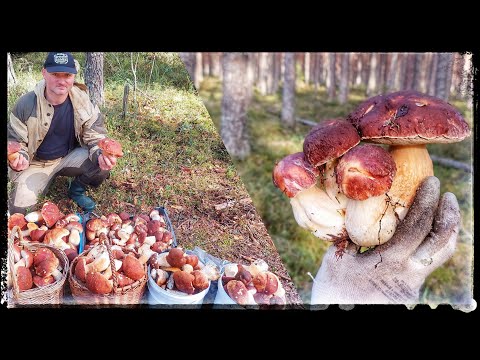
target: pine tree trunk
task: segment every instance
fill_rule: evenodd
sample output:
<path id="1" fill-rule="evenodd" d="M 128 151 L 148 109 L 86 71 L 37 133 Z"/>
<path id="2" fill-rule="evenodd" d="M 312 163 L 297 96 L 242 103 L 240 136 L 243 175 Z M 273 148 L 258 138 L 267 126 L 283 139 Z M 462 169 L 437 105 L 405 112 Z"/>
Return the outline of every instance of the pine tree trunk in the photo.
<path id="1" fill-rule="evenodd" d="M 371 57 L 370 64 L 369 74 L 367 86 L 367 96 L 372 96 L 377 93 L 379 79 L 378 78 L 379 70 L 378 72 L 379 64 L 379 54 L 374 53 Z"/>
<path id="2" fill-rule="evenodd" d="M 282 108 L 281 119 L 284 126 L 291 128 L 295 127 L 295 53 L 285 53 L 284 63 L 285 65 L 284 78 L 283 85 Z"/>
<path id="3" fill-rule="evenodd" d="M 195 73 L 196 57 L 196 53 L 194 52 L 180 52 L 179 55 L 184 64 L 192 82 L 193 83 L 195 84 Z"/>
<path id="4" fill-rule="evenodd" d="M 343 53 L 341 57 L 341 69 L 339 89 L 339 95 L 338 99 L 340 104 L 344 104 L 348 101 L 349 79 L 350 57 L 350 53 Z"/>
<path id="5" fill-rule="evenodd" d="M 457 97 L 460 95 L 461 81 L 464 63 L 464 57 L 458 53 L 453 54 L 454 61 L 453 59 L 452 78 L 450 92 L 453 96 Z"/>
<path id="6" fill-rule="evenodd" d="M 10 53 L 7 53 L 7 83 L 10 84 L 15 84 L 16 82 L 16 77 L 14 69 L 13 64 Z"/>
<path id="7" fill-rule="evenodd" d="M 395 81 L 396 75 L 398 71 L 397 64 L 398 66 L 398 53 L 393 53 L 391 56 L 387 79 L 387 87 L 388 91 L 392 91 L 397 90 L 395 87 Z"/>
<path id="8" fill-rule="evenodd" d="M 94 105 L 103 106 L 104 104 L 104 76 L 103 72 L 104 56 L 104 52 L 87 52 L 86 54 L 85 79 L 85 83 L 88 88 L 90 100 Z"/>
<path id="9" fill-rule="evenodd" d="M 306 52 L 305 54 L 305 58 L 304 77 L 304 81 L 307 86 L 310 82 L 310 78 L 311 60 L 311 54 L 308 52 Z"/>
<path id="10" fill-rule="evenodd" d="M 203 76 L 210 76 L 211 72 L 210 67 L 211 62 L 210 59 L 210 53 L 208 52 L 203 52 L 202 54 Z"/>
<path id="11" fill-rule="evenodd" d="M 464 64 L 462 73 L 461 94 L 463 98 L 467 98 L 470 97 L 473 92 L 472 80 L 473 76 L 472 59 L 472 55 L 471 53 L 467 53 L 463 55 L 464 59 Z"/>
<path id="12" fill-rule="evenodd" d="M 417 91 L 421 91 L 421 87 L 422 69 L 422 63 L 423 61 L 422 54 L 416 52 L 413 56 L 413 60 L 414 64 L 413 69 L 413 81 L 412 88 Z"/>
<path id="13" fill-rule="evenodd" d="M 281 78 L 281 69 L 282 53 L 274 53 L 273 56 L 273 86 L 272 93 L 276 93 L 278 91 L 279 85 Z"/>
<path id="14" fill-rule="evenodd" d="M 210 66 L 211 76 L 221 78 L 222 74 L 221 67 L 221 59 L 222 53 L 218 52 L 211 52 L 210 55 L 211 64 Z"/>
<path id="15" fill-rule="evenodd" d="M 429 75 L 429 79 L 427 89 L 427 93 L 432 96 L 435 96 L 436 82 L 436 76 L 438 61 L 438 53 L 432 53 L 431 56 L 431 61 L 429 65 L 429 69 L 428 73 Z"/>
<path id="16" fill-rule="evenodd" d="M 452 53 L 439 53 L 438 56 L 438 62 L 436 71 L 435 88 L 435 96 L 446 101 L 448 100 L 452 71 Z"/>
<path id="17" fill-rule="evenodd" d="M 332 102 L 335 98 L 336 90 L 335 76 L 336 68 L 336 60 L 335 53 L 328 53 L 328 75 L 326 79 L 327 80 L 327 84 L 328 100 Z"/>
<path id="18" fill-rule="evenodd" d="M 200 88 L 200 85 L 203 80 L 203 74 L 202 57 L 202 53 L 200 52 L 196 52 L 195 54 L 196 58 L 195 67 L 195 72 L 194 83 L 197 90 Z"/>
<path id="19" fill-rule="evenodd" d="M 259 60 L 258 81 L 258 86 L 259 90 L 262 95 L 267 95 L 268 93 L 268 73 L 270 70 L 268 66 L 268 53 L 264 52 L 263 52 L 259 54 Z"/>
<path id="20" fill-rule="evenodd" d="M 249 155 L 250 151 L 247 128 L 247 107 L 250 101 L 249 97 L 251 84 L 250 76 L 248 76 L 248 65 L 249 55 L 242 53 L 224 53 L 222 61 L 223 73 L 223 94 L 221 107 L 222 111 L 221 118 L 221 136 L 228 152 L 233 158 L 243 159 Z"/>

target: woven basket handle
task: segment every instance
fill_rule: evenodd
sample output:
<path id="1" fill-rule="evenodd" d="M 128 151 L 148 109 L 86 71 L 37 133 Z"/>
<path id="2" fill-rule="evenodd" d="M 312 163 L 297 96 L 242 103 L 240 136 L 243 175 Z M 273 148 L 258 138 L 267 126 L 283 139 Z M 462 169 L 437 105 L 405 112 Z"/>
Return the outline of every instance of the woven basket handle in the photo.
<path id="1" fill-rule="evenodd" d="M 19 226 L 14 226 L 11 231 L 10 238 L 9 236 L 8 243 L 8 254 L 9 266 L 12 280 L 14 293 L 15 297 L 18 295 L 19 291 L 14 265 L 14 247 L 13 249 L 14 244 L 15 234 L 18 234 L 19 240 L 21 244 L 24 240 L 23 235 Z"/>
<path id="2" fill-rule="evenodd" d="M 105 244 L 109 256 L 111 269 L 112 273 L 113 283 L 113 289 L 117 289 L 118 284 L 117 271 L 116 271 L 114 259 L 113 254 L 111 248 L 111 240 L 103 233 L 102 232 L 99 236 L 99 242 L 103 244 Z"/>

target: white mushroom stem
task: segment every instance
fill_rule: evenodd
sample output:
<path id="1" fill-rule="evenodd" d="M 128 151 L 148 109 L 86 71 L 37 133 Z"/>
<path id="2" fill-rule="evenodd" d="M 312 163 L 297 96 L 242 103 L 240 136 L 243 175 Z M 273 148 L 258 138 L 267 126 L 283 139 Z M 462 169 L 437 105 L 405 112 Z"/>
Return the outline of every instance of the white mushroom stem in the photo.
<path id="1" fill-rule="evenodd" d="M 35 212 L 31 212 L 25 216 L 25 220 L 28 222 L 39 222 L 43 220 L 43 217 L 40 211 L 33 211 Z"/>
<path id="2" fill-rule="evenodd" d="M 396 146 L 391 146 L 389 150 L 396 164 L 397 171 L 390 189 L 387 193 L 391 201 L 400 220 L 403 220 L 413 202 L 417 189 L 426 177 L 434 175 L 433 168 L 433 164 L 425 144 L 420 145 Z"/>
<path id="3" fill-rule="evenodd" d="M 329 241 L 333 241 L 345 236 L 345 218 L 344 211 L 337 202 L 332 201 L 326 193 L 326 192 L 315 186 L 313 186 L 308 189 L 301 191 L 294 197 L 290 199 L 294 215 L 298 225 L 310 231 L 317 237 Z"/>
<path id="4" fill-rule="evenodd" d="M 100 272 L 106 270 L 106 269 L 110 264 L 110 259 L 107 251 L 104 251 L 100 256 L 96 257 L 94 261 L 90 263 L 85 266 L 85 272 L 87 273 L 96 272 Z"/>
<path id="5" fill-rule="evenodd" d="M 80 235 L 77 229 L 73 228 L 70 231 L 69 239 L 69 243 L 75 246 L 78 246 L 80 242 Z"/>
<path id="6" fill-rule="evenodd" d="M 59 270 L 57 269 L 53 271 L 51 275 L 54 277 L 55 281 L 59 281 L 62 277 L 62 272 Z"/>
<path id="7" fill-rule="evenodd" d="M 150 245 L 148 244 L 143 244 L 142 246 L 138 248 L 138 252 L 141 256 L 140 255 L 139 260 L 142 265 L 146 263 L 154 253 L 155 254 L 157 253 L 150 249 Z"/>
<path id="8" fill-rule="evenodd" d="M 337 183 L 335 168 L 338 162 L 338 159 L 327 162 L 325 166 L 325 178 L 324 182 L 325 186 L 325 190 L 327 194 L 332 201 L 336 202 L 341 209 L 345 209 L 347 205 L 348 198 L 342 193 L 340 188 Z"/>
<path id="9" fill-rule="evenodd" d="M 382 244 L 389 240 L 393 235 L 396 229 L 397 223 L 397 217 L 394 212 L 394 208 L 390 202 L 387 195 L 382 195 L 369 198 L 365 200 L 357 200 L 349 199 L 347 203 L 345 223 L 348 234 L 351 240 L 358 245 L 368 247 Z"/>

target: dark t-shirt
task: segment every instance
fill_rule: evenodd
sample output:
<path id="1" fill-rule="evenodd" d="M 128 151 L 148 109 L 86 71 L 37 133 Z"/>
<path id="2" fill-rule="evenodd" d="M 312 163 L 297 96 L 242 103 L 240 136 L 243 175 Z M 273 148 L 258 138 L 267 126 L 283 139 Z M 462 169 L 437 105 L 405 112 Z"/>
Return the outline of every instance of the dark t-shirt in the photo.
<path id="1" fill-rule="evenodd" d="M 75 147 L 76 143 L 74 125 L 73 107 L 70 98 L 67 97 L 66 101 L 59 105 L 54 105 L 54 113 L 50 127 L 40 147 L 37 149 L 36 156 L 43 160 L 51 160 L 63 157 L 69 153 Z"/>

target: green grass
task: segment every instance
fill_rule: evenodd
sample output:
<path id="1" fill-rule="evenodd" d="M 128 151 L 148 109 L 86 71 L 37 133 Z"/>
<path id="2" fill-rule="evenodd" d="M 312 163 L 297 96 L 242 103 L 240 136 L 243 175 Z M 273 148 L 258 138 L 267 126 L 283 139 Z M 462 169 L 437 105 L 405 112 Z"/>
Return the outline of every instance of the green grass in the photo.
<path id="1" fill-rule="evenodd" d="M 243 161 L 235 161 L 235 165 L 259 212 L 302 298 L 306 302 L 310 301 L 312 280 L 307 273 L 315 275 L 322 261 L 323 255 L 329 244 L 317 238 L 298 226 L 294 219 L 289 200 L 272 184 L 271 175 L 275 163 L 287 155 L 302 150 L 303 140 L 310 127 L 299 124 L 292 130 L 284 130 L 280 124 L 281 102 L 281 89 L 276 95 L 262 96 L 255 92 L 248 114 L 248 128 L 252 145 L 252 154 Z M 435 175 L 441 180 L 441 192 L 451 191 L 457 196 L 462 214 L 462 226 L 458 240 L 457 250 L 453 258 L 433 273 L 424 284 L 422 298 L 431 302 L 448 302 L 457 301 L 471 291 L 471 269 L 473 229 L 473 202 L 472 175 L 456 169 L 434 166 Z M 321 87 L 316 91 L 311 87 L 303 85 L 297 89 L 296 104 L 296 115 L 301 118 L 318 121 L 345 116 L 365 99 L 364 88 L 352 89 L 347 104 L 343 105 L 328 101 L 325 88 Z M 218 129 L 220 121 L 221 85 L 217 78 L 206 78 L 200 88 L 199 93 Z M 428 146 L 429 153 L 470 163 L 472 158 L 472 136 L 463 142 L 452 144 L 433 144 Z M 451 102 L 461 111 L 467 121 L 472 125 L 472 115 L 463 101 Z"/>
<path id="2" fill-rule="evenodd" d="M 291 281 L 287 281 L 288 275 L 259 215 L 249 200 L 249 196 L 229 155 L 204 105 L 198 95 L 179 56 L 171 53 L 140 53 L 137 65 L 137 91 L 132 90 L 134 81 L 130 53 L 104 53 L 104 77 L 105 105 L 100 109 L 104 115 L 108 136 L 121 142 L 124 154 L 112 171 L 109 179 L 96 189 L 91 188 L 86 192 L 98 203 L 94 213 L 106 215 L 111 212 L 127 211 L 131 214 L 145 213 L 157 206 L 164 206 L 169 213 L 179 246 L 189 249 L 199 246 L 205 251 L 220 259 L 248 265 L 245 259 L 252 256 L 265 259 L 269 263 L 270 269 L 282 277 L 283 285 L 286 291 L 287 301 L 297 303 L 301 301 Z M 8 87 L 8 104 L 7 115 L 20 95 L 33 89 L 36 82 L 42 78 L 40 72 L 46 53 L 15 54 L 13 61 L 19 82 Z M 38 200 L 39 205 L 45 200 L 54 201 L 65 214 L 81 210 L 66 196 L 70 178 L 58 176 L 47 193 Z M 126 118 L 122 117 L 122 102 L 125 83 L 130 85 L 129 104 Z M 85 53 L 73 53 L 82 65 L 85 60 Z M 234 204 L 220 211 L 215 207 L 229 201 Z M 84 82 L 80 71 L 76 81 Z M 7 189 L 11 189 L 11 183 L 7 183 Z"/>
<path id="3" fill-rule="evenodd" d="M 137 72 L 138 91 L 134 102 L 134 89 L 130 89 L 128 115 L 122 118 L 122 101 L 125 83 L 133 84 L 130 53 L 106 53 L 104 63 L 105 95 L 105 106 L 101 109 L 105 117 L 105 123 L 109 136 L 121 141 L 125 155 L 119 159 L 108 180 L 96 189 L 90 188 L 87 193 L 97 202 L 96 212 L 100 214 L 125 210 L 135 213 L 149 210 L 160 205 L 181 207 L 185 213 L 191 210 L 202 212 L 208 203 L 202 203 L 211 187 L 225 180 L 210 169 L 217 168 L 232 169 L 233 165 L 213 124 L 202 102 L 198 97 L 180 58 L 174 53 L 143 53 L 138 57 Z M 20 95 L 32 89 L 41 76 L 40 72 L 46 53 L 23 53 L 13 57 L 18 80 L 17 84 L 8 88 L 8 112 Z M 48 200 L 54 201 L 65 211 L 78 211 L 76 205 L 65 196 L 70 178 L 58 177 L 49 190 L 39 201 Z M 237 174 L 230 173 L 229 180 L 233 188 L 245 190 Z M 84 53 L 73 53 L 81 65 L 85 60 Z M 210 234 L 198 232 L 198 244 Z M 173 216 L 180 215 L 174 208 L 169 208 Z M 77 81 L 84 82 L 80 71 Z"/>

